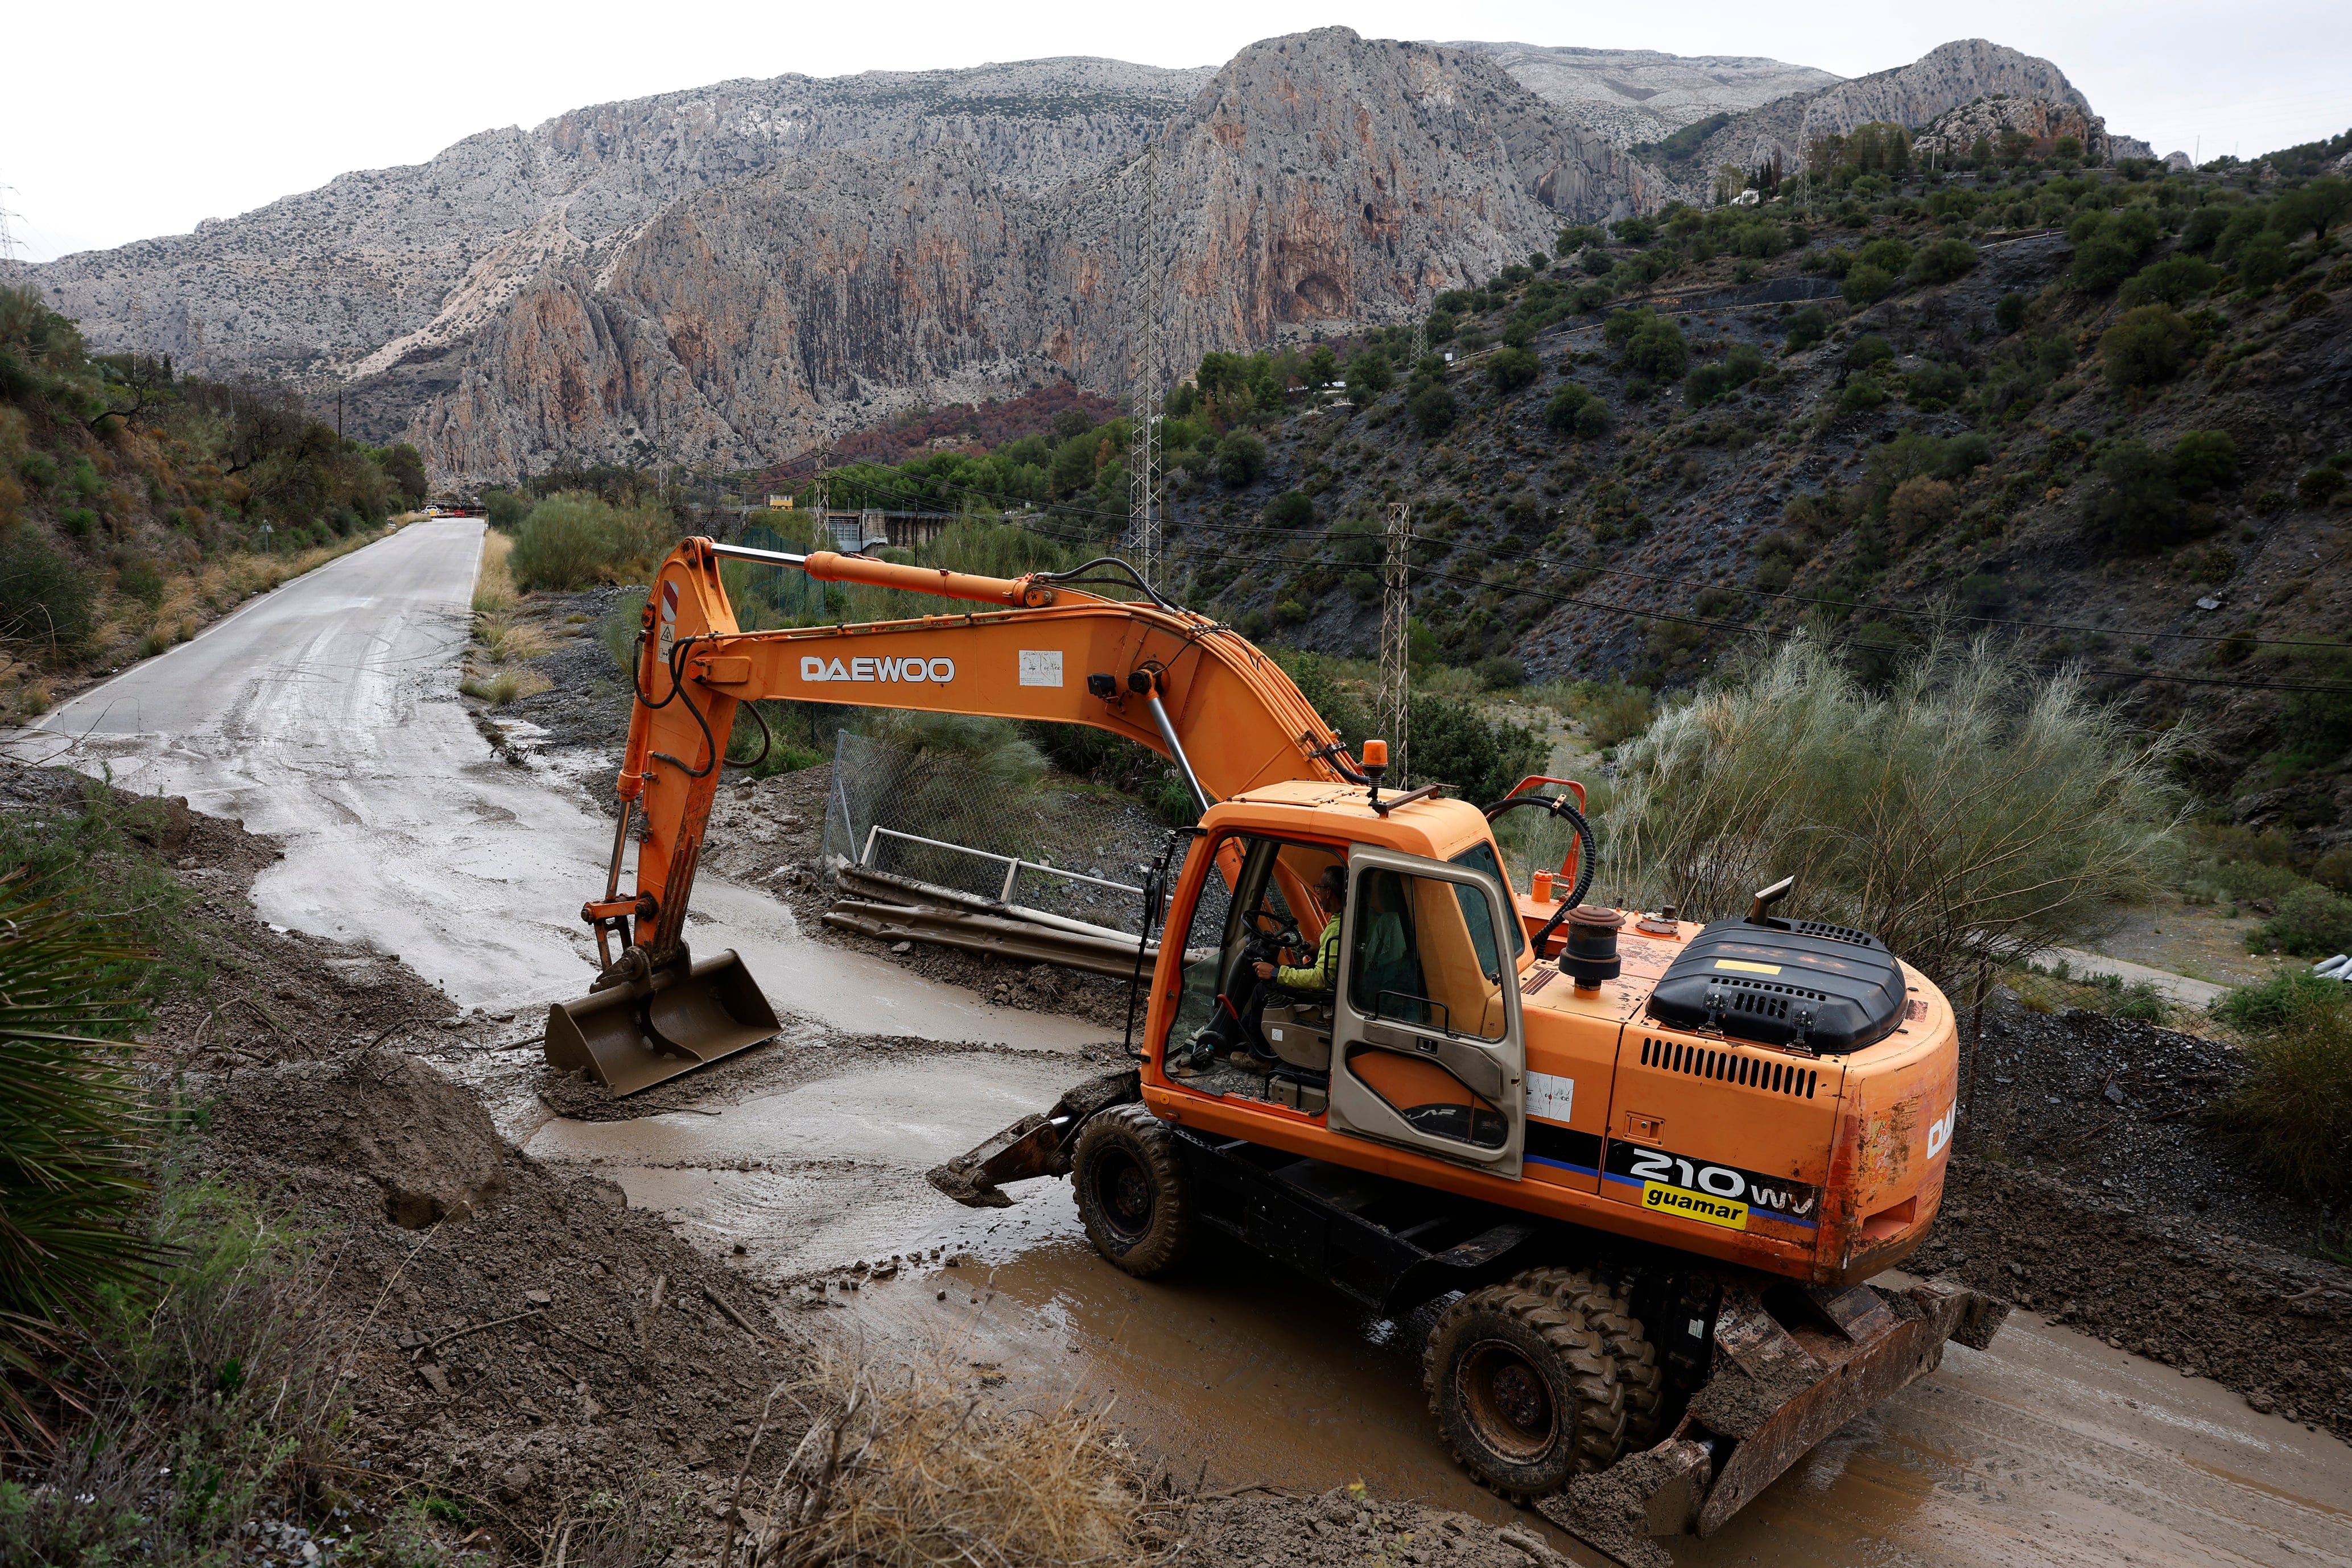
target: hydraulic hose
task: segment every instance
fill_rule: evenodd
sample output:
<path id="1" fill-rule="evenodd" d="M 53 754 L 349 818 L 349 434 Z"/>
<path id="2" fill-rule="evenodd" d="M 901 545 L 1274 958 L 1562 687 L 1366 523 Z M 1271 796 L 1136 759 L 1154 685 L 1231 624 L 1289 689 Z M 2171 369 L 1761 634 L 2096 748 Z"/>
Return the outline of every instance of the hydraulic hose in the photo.
<path id="1" fill-rule="evenodd" d="M 699 779 L 708 776 L 719 761 L 718 747 L 707 721 L 689 697 L 685 696 L 682 669 L 683 658 L 695 638 L 690 636 L 675 643 L 669 658 L 673 687 L 672 691 L 660 704 L 647 703 L 647 707 L 656 709 L 675 699 L 683 699 L 685 706 L 702 731 L 707 750 L 712 753 L 712 761 L 698 770 L 666 752 L 651 753 L 655 760 L 669 763 L 691 778 Z"/>
<path id="2" fill-rule="evenodd" d="M 759 725 L 762 737 L 762 743 L 759 755 L 746 763 L 735 763 L 722 758 L 722 766 L 742 769 L 755 768 L 766 760 L 772 746 L 772 735 L 755 700 L 743 704 L 751 712 Z"/>

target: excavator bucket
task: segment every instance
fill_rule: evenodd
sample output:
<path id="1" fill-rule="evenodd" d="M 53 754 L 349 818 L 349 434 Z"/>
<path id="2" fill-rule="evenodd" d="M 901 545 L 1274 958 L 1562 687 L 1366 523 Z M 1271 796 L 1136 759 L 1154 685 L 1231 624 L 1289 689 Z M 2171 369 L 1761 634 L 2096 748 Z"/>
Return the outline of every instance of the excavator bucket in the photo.
<path id="1" fill-rule="evenodd" d="M 730 1056 L 777 1034 L 781 1026 L 761 989 L 732 950 L 708 959 L 655 973 L 649 980 L 626 983 L 551 1006 L 545 1036 L 546 1060 L 558 1071 L 582 1071 L 619 1097 L 633 1094 L 710 1062 Z"/>

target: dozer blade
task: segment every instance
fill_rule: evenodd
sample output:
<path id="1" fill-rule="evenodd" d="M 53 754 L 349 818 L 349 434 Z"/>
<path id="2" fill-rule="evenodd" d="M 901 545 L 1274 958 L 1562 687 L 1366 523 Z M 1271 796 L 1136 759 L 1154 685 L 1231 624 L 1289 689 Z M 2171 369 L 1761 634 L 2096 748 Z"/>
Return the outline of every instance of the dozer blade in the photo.
<path id="1" fill-rule="evenodd" d="M 1629 1568 L 1668 1568 L 1672 1559 L 1648 1537 L 1688 1533 L 1709 1536 L 1804 1454 L 1864 1411 L 1937 1368 L 1948 1340 L 1983 1350 L 2006 1316 L 2007 1305 L 1947 1280 L 1926 1280 L 1900 1292 L 1865 1285 L 1839 1290 L 1735 1277 L 1727 1280 L 1715 1324 L 1713 1371 L 1670 1438 L 1537 1503 L 1543 1515 Z"/>
<path id="2" fill-rule="evenodd" d="M 551 1005 L 545 1037 L 546 1060 L 558 1071 L 582 1071 L 622 1098 L 742 1050 L 777 1034 L 781 1026 L 762 992 L 732 950 L 693 963 L 689 969 L 656 972 L 650 980 L 617 985 L 576 1000 Z"/>

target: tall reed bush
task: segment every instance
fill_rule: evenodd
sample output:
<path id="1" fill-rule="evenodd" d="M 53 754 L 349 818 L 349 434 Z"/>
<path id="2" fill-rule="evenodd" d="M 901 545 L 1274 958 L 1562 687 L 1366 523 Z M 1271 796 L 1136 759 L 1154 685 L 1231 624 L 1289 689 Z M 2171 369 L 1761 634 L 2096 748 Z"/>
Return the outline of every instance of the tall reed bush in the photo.
<path id="1" fill-rule="evenodd" d="M 1865 929 L 1941 984 L 1986 959 L 2007 963 L 2099 931 L 2116 904 L 2152 895 L 2171 858 L 2180 806 L 2166 773 L 2179 734 L 2144 735 L 2091 696 L 2077 674 L 2041 674 L 1985 639 L 1965 643 L 1938 636 L 1886 689 L 1874 689 L 1820 641 L 1799 635 L 1721 687 L 1663 715 L 1620 752 L 1624 775 L 1602 830 L 1602 886 L 1628 905 L 1675 903 L 1693 918 L 1741 912 L 1754 889 L 1793 873 L 1791 913 Z"/>

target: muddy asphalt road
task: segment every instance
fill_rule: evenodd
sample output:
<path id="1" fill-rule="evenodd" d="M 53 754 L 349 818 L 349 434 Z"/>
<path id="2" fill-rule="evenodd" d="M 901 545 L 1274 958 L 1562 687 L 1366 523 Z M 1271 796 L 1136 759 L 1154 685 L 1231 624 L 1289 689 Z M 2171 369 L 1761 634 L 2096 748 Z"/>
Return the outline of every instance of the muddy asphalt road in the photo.
<path id="1" fill-rule="evenodd" d="M 447 518 L 417 523 L 263 596 L 168 655 L 141 663 L 44 716 L 18 755 L 100 772 L 135 793 L 185 796 L 192 806 L 281 839 L 288 857 L 256 883 L 255 900 L 269 921 L 394 952 L 462 1006 L 505 1008 L 582 994 L 593 973 L 593 943 L 576 914 L 582 900 L 602 893 L 613 828 L 542 765 L 509 766 L 489 752 L 456 690 L 483 523 Z M 703 878 L 688 926 L 698 953 L 735 946 L 778 1006 L 842 1029 L 1074 1047 L 1097 1035 L 1068 1021 L 988 1007 L 954 988 L 908 984 L 897 969 L 802 941 L 790 913 L 772 899 Z"/>
<path id="2" fill-rule="evenodd" d="M 1068 1058 L 1100 1037 L 1070 1019 L 1004 1010 L 802 936 L 780 902 L 707 878 L 698 892 L 700 947 L 738 946 L 779 1006 L 831 1031 L 997 1043 L 1011 1049 L 842 1053 L 840 1070 L 725 1073 L 633 1120 L 583 1120 L 501 1107 L 500 1128 L 539 1159 L 607 1177 L 698 1245 L 792 1289 L 797 1324 L 866 1343 L 873 1354 L 940 1343 L 1003 1375 L 1007 1397 L 1115 1400 L 1118 1417 L 1181 1474 L 1318 1489 L 1361 1477 L 1381 1491 L 1507 1518 L 1512 1510 L 1470 1488 L 1437 1448 L 1418 1392 L 1416 1325 L 1367 1321 L 1333 1299 L 1244 1259 L 1210 1256 L 1165 1284 L 1129 1281 L 1087 1252 L 1064 1184 L 1026 1183 L 1008 1211 L 961 1210 L 922 1186 L 919 1172 L 1044 1101 L 1086 1068 Z M 600 879 L 610 831 L 555 763 L 512 766 L 492 756 L 455 692 L 480 524 L 447 520 L 420 524 L 306 577 L 55 711 L 19 748 L 232 817 L 282 839 L 288 855 L 255 884 L 260 912 L 274 922 L 395 952 L 461 1006 L 508 1007 L 578 992 L 590 970 L 573 910 Z M 1713 1541 L 1674 1543 L 1681 1563 L 2352 1563 L 2352 1454 L 2330 1436 L 2252 1411 L 2231 1393 L 2021 1312 L 1988 1353 L 1953 1347 L 1942 1370 L 1851 1426 L 1794 1468 Z M 908 1261 L 885 1280 L 852 1268 L 938 1249 L 953 1263 Z M 1571 1557 L 1598 1561 L 1546 1529 Z"/>

